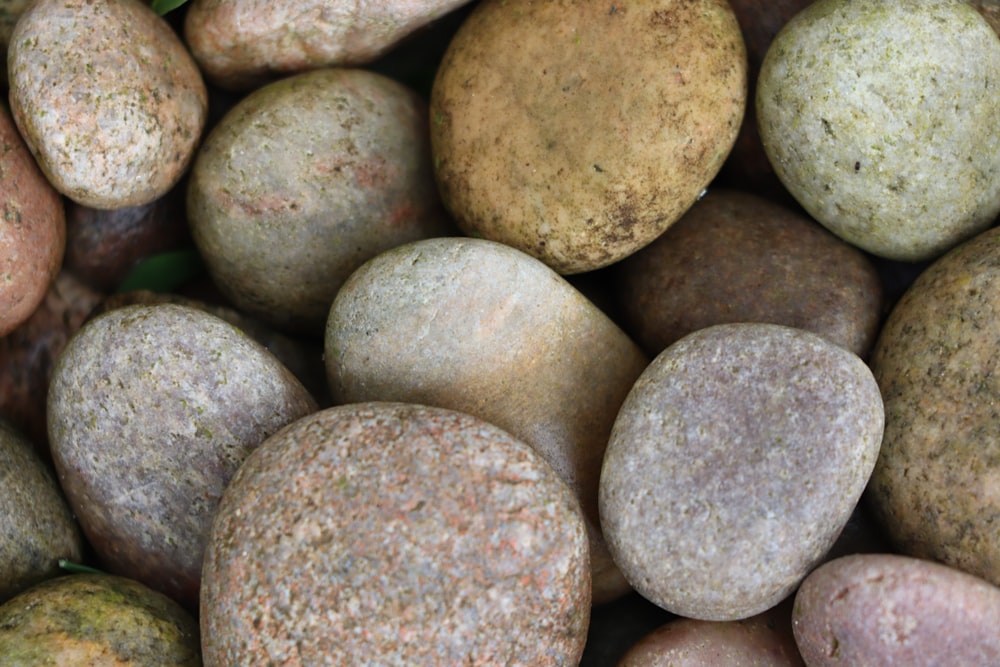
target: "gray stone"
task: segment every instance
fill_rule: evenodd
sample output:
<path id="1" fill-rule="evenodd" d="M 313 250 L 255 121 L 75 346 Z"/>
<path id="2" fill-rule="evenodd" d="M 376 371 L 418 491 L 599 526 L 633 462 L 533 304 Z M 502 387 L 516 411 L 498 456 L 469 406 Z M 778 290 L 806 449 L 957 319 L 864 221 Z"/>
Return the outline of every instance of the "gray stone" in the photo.
<path id="1" fill-rule="evenodd" d="M 785 598 L 828 550 L 847 521 L 875 465 L 884 419 L 878 388 L 868 368 L 857 356 L 815 334 L 774 324 L 726 324 L 706 328 L 685 337 L 659 355 L 639 379 L 621 409 L 606 452 L 599 496 L 602 527 L 612 556 L 636 591 L 673 613 L 706 620 L 735 620 L 762 612 Z"/>

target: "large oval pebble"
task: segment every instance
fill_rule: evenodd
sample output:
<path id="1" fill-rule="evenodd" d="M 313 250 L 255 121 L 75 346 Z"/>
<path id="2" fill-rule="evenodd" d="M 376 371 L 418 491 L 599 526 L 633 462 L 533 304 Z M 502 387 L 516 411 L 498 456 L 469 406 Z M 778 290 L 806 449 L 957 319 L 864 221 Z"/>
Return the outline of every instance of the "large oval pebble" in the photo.
<path id="1" fill-rule="evenodd" d="M 996 121 L 1000 108 L 1000 40 L 984 19 L 964 2 L 873 0 L 818 0 L 799 13 L 776 35 L 761 65 L 756 94 L 758 124 L 764 149 L 781 182 L 814 218 L 846 241 L 878 256 L 905 261 L 929 260 L 990 226 L 1000 211 L 1000 136 Z"/>
<path id="2" fill-rule="evenodd" d="M 195 159 L 187 191 L 187 211 L 193 239 L 219 289 L 241 310 L 279 327 L 311 334 L 321 333 L 332 300 L 347 277 L 366 260 L 389 248 L 417 239 L 444 235 L 448 230 L 433 181 L 427 134 L 426 106 L 412 90 L 386 77 L 362 70 L 327 69 L 291 77 L 256 90 L 228 112 L 207 138 Z"/>
<path id="3" fill-rule="evenodd" d="M 800 652 L 810 667 L 824 667 L 838 665 L 905 665 L 909 667 L 936 667 L 944 665 L 991 667 L 1000 663 L 1000 589 L 983 580 L 939 563 L 892 554 L 862 554 L 842 557 L 820 566 L 804 580 L 796 596 L 793 614 L 793 629 Z"/>
<path id="4" fill-rule="evenodd" d="M 734 143 L 746 105 L 747 59 L 739 25 L 728 2 L 717 0 L 641 1 L 619 4 L 490 0 L 478 3 L 452 39 L 436 73 L 430 101 L 432 148 L 436 175 L 443 200 L 464 233 L 508 244 L 536 257 L 563 274 L 587 272 L 613 264 L 651 242 L 679 218 L 717 174 Z"/>
<path id="5" fill-rule="evenodd" d="M 579 664 L 589 619 L 590 593 L 586 532 L 578 504 L 567 487 L 531 448 L 490 424 L 459 412 L 398 403 L 360 403 L 318 411 L 275 434 L 247 459 L 223 497 L 206 556 L 201 613 L 205 665 L 263 664 L 400 665 L 521 665 L 534 667 Z"/>
<path id="6" fill-rule="evenodd" d="M 1000 585 L 1000 532 L 995 521 L 1000 512 L 1000 425 L 996 408 L 1000 395 L 997 348 L 1000 337 L 1000 229 L 992 229 L 950 252 L 924 271 L 901 298 L 887 320 L 874 347 L 871 365 L 884 397 L 886 413 L 885 435 L 868 494 L 876 514 L 897 550 L 909 555 L 939 560 Z"/>
<path id="7" fill-rule="evenodd" d="M 171 27 L 142 0 L 108 0 L 84 3 L 73 0 L 39 0 L 25 10 L 15 27 L 8 53 L 11 110 L 21 133 L 53 187 L 75 201 L 91 207 L 111 209 L 145 204 L 161 197 L 178 182 L 193 156 L 207 117 L 207 92 L 196 63 Z"/>
<path id="8" fill-rule="evenodd" d="M 600 486 L 600 510 L 604 535 L 616 563 L 636 590 L 655 603 L 680 615 L 709 620 L 734 620 L 764 611 L 786 597 L 831 546 L 852 512 L 873 468 L 883 427 L 882 401 L 869 369 L 856 355 L 814 334 L 780 325 L 743 323 L 712 326 L 685 337 L 659 355 L 637 381 L 621 409 L 606 452 Z"/>
<path id="9" fill-rule="evenodd" d="M 118 308 L 92 320 L 74 335 L 58 359 L 48 393 L 48 429 L 52 452 L 61 483 L 89 541 L 106 569 L 138 580 L 188 606 L 196 606 L 202 562 L 211 522 L 225 486 L 250 451 L 282 426 L 317 409 L 313 399 L 297 379 L 262 346 L 220 318 L 187 306 L 163 304 Z"/>

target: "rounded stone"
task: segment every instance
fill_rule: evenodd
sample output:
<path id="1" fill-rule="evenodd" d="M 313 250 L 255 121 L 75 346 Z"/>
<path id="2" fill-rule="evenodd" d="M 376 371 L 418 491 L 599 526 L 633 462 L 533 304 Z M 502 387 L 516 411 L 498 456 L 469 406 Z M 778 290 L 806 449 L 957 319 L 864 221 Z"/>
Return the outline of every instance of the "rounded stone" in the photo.
<path id="1" fill-rule="evenodd" d="M 173 29 L 142 0 L 105 0 L 97 3 L 72 0 L 38 0 L 23 12 L 11 37 L 8 55 L 11 108 L 16 124 L 43 172 L 58 191 L 82 205 L 108 209 L 141 205 L 160 198 L 180 180 L 192 158 L 207 118 L 207 92 L 197 65 Z"/>
<path id="2" fill-rule="evenodd" d="M 756 99 L 759 127 L 765 150 L 781 182 L 812 216 L 842 238 L 878 256 L 905 261 L 929 260 L 989 226 L 1000 211 L 1000 131 L 995 120 L 1000 114 L 1000 39 L 974 8 L 960 1 L 924 0 L 903 3 L 892 0 L 818 0 L 794 17 L 774 39 L 760 69 Z"/>
<path id="3" fill-rule="evenodd" d="M 793 616 L 793 632 L 802 656 L 810 667 L 832 667 L 844 665 L 905 665 L 915 667 L 934 667 L 942 665 L 971 665 L 984 666 L 1000 664 L 1000 589 L 979 578 L 935 562 L 892 554 L 861 554 L 846 556 L 826 563 L 815 570 L 804 580 L 795 597 Z"/>
<path id="4" fill-rule="evenodd" d="M 804 667 L 789 628 L 779 627 L 770 614 L 763 614 L 746 619 L 720 622 L 681 618 L 672 621 L 651 632 L 630 648 L 615 667 Z"/>
<path id="5" fill-rule="evenodd" d="M 685 212 L 719 171 L 736 138 L 746 103 L 747 58 L 739 26 L 728 2 L 720 0 L 640 1 L 625 4 L 491 0 L 478 3 L 451 41 L 438 70 L 431 94 L 431 135 L 435 170 L 443 200 L 464 233 L 508 244 L 538 258 L 562 274 L 581 273 L 612 264 L 651 242 Z"/>
<path id="6" fill-rule="evenodd" d="M 280 328 L 315 335 L 320 334 L 334 296 L 348 276 L 366 260 L 397 245 L 422 238 L 444 236 L 449 229 L 434 183 L 428 147 L 426 105 L 414 92 L 387 77 L 361 70 L 327 69 L 290 77 L 255 90 L 229 111 L 207 137 L 194 162 L 187 190 L 187 214 L 193 238 L 218 288 L 240 309 Z"/>
<path id="7" fill-rule="evenodd" d="M 809 330 L 865 358 L 877 334 L 882 315 L 882 289 L 878 273 L 868 257 L 798 211 L 748 193 L 713 189 L 656 241 L 614 266 L 616 285 L 625 328 L 652 357 L 683 336 L 714 324 L 741 322 L 768 322 Z"/>
<path id="8" fill-rule="evenodd" d="M 192 608 L 197 606 L 203 555 L 210 527 L 222 492 L 249 452 L 285 424 L 316 410 L 315 401 L 293 375 L 270 352 L 224 320 L 185 305 L 126 306 L 96 317 L 74 334 L 58 358 L 49 388 L 47 410 L 50 446 L 61 486 L 103 568 L 139 581 Z"/>
<path id="9" fill-rule="evenodd" d="M 0 651 L 5 667 L 35 667 L 41 665 L 85 665 L 96 667 L 127 665 L 131 667 L 201 667 L 197 622 L 188 612 L 168 597 L 130 579 L 110 575 L 89 573 L 61 577 L 39 584 L 0 606 Z"/>
<path id="10" fill-rule="evenodd" d="M 662 352 L 639 378 L 622 407 L 611 434 L 602 471 L 599 500 L 603 532 L 615 561 L 634 588 L 647 599 L 679 615 L 707 620 L 735 620 L 763 612 L 786 597 L 832 545 L 855 507 L 874 465 L 883 428 L 883 408 L 877 385 L 867 367 L 856 355 L 812 333 L 776 324 L 721 324 L 690 334 Z"/>
<path id="11" fill-rule="evenodd" d="M 83 544 L 79 528 L 64 498 L 53 473 L 25 438 L 4 422 L 0 421 L 0 602 L 41 581 L 61 574 L 58 563 L 61 558 L 76 562 L 82 558 Z"/>
<path id="12" fill-rule="evenodd" d="M 875 514 L 897 550 L 909 555 L 938 560 L 1000 585 L 1000 537 L 995 520 L 1000 513 L 1000 430 L 996 406 L 1000 396 L 1000 375 L 996 371 L 998 341 L 1000 337 L 1000 229 L 991 229 L 955 249 L 927 268 L 902 296 L 885 323 L 873 350 L 871 366 L 885 400 L 886 424 L 880 453 L 867 495 Z"/>
<path id="13" fill-rule="evenodd" d="M 500 429 L 469 415 L 437 408 L 395 403 L 360 403 L 326 409 L 289 425 L 252 453 L 224 495 L 206 556 L 201 616 L 205 666 L 294 661 L 305 664 L 577 666 L 585 643 L 591 605 L 586 530 L 574 495 L 532 449 Z"/>
<path id="14" fill-rule="evenodd" d="M 44 300 L 47 291 L 55 280 L 63 261 L 67 233 L 63 200 L 41 172 L 20 135 L 8 110 L 0 106 L 0 321 L 0 336 L 5 336 L 26 322 Z"/>

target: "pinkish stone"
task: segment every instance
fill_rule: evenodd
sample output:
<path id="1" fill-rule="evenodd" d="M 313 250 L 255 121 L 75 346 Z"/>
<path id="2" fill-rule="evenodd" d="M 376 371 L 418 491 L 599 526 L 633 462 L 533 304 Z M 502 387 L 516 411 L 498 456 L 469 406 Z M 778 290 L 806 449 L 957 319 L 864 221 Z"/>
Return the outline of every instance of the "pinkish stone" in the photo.
<path id="1" fill-rule="evenodd" d="M 294 422 L 261 445 L 235 476 L 221 503 L 205 562 L 201 614 L 204 659 L 207 666 L 269 663 L 292 665 L 577 665 L 583 650 L 590 612 L 590 578 L 586 529 L 577 501 L 567 486 L 529 446 L 482 420 L 450 410 L 397 403 L 364 403 L 330 408 Z"/>

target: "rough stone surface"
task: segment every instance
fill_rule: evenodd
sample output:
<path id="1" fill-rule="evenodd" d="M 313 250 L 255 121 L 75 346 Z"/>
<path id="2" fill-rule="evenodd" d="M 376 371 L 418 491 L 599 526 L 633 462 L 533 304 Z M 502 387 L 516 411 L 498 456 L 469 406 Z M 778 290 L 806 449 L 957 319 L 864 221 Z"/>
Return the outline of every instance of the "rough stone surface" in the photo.
<path id="1" fill-rule="evenodd" d="M 812 216 L 845 240 L 879 256 L 906 261 L 930 260 L 989 226 L 1000 211 L 1000 131 L 995 120 L 1000 114 L 1000 39 L 973 7 L 958 1 L 924 0 L 902 3 L 895 0 L 819 0 L 800 13 L 777 35 L 763 62 L 757 86 L 757 112 L 763 144 L 780 180 Z"/>
<path id="2" fill-rule="evenodd" d="M 27 320 L 43 300 L 47 290 L 56 277 L 63 259 L 66 239 L 65 214 L 62 199 L 38 168 L 20 135 L 8 110 L 0 106 L 0 336 L 6 335 Z"/>
<path id="3" fill-rule="evenodd" d="M 4 422 L 0 422 L 0 603 L 41 580 L 61 574 L 57 562 L 62 558 L 76 562 L 82 558 L 83 547 L 82 536 L 50 468 L 35 452 L 31 444 Z"/>
<path id="4" fill-rule="evenodd" d="M 629 591 L 601 541 L 597 508 L 597 488 L 604 451 L 618 407 L 648 361 L 636 344 L 588 300 L 545 264 L 516 249 L 481 239 L 448 238 L 419 241 L 382 254 L 354 273 L 336 297 L 326 326 L 325 357 L 332 395 L 337 402 L 384 400 L 418 403 L 463 411 L 499 426 L 535 448 L 577 494 L 591 527 L 595 601 L 606 601 Z"/>
<path id="5" fill-rule="evenodd" d="M 876 514 L 899 552 L 939 560 L 1000 585 L 1000 537 L 995 520 L 1000 513 L 1000 427 L 996 406 L 1000 396 L 997 350 L 1000 343 L 1000 230 L 992 229 L 950 252 L 924 271 L 897 304 L 882 329 L 872 354 L 871 367 L 884 396 L 886 415 L 885 433 L 868 495 Z"/>
<path id="6" fill-rule="evenodd" d="M 863 252 L 843 242 L 804 214 L 748 193 L 713 189 L 657 240 L 615 266 L 619 302 L 628 331 L 652 357 L 683 336 L 714 324 L 741 322 L 770 322 L 812 331 L 864 358 L 874 342 L 882 316 L 882 287 L 874 266 Z"/>
<path id="7" fill-rule="evenodd" d="M 832 545 L 856 504 L 873 468 L 883 427 L 883 408 L 878 388 L 867 367 L 857 356 L 811 333 L 774 324 L 743 324 L 715 325 L 685 337 L 659 355 L 639 379 L 620 410 L 606 453 L 600 485 L 600 510 L 603 529 L 611 554 L 633 587 L 650 600 L 679 615 L 708 620 L 735 620 L 762 612 L 786 597 Z"/>
<path id="8" fill-rule="evenodd" d="M 160 198 L 177 183 L 188 166 L 205 125 L 208 93 L 194 60 L 171 27 L 142 0 L 109 0 L 88 3 L 77 0 L 39 0 L 22 13 L 12 36 L 8 56 L 11 107 L 16 124 L 47 178 L 57 190 L 79 203 L 96 208 L 117 208 L 141 205 Z"/>
<path id="9" fill-rule="evenodd" d="M 367 403 L 330 408 L 296 422 L 269 439 L 249 457 L 224 495 L 206 556 L 201 615 L 204 658 L 206 666 L 263 663 L 317 665 L 576 665 L 580 660 L 589 619 L 590 593 L 586 532 L 579 507 L 567 487 L 531 448 L 490 424 L 459 412 L 397 403 Z"/>
<path id="10" fill-rule="evenodd" d="M 437 72 L 431 98 L 431 133 L 435 168 L 443 199 L 465 233 L 508 244 L 534 256 L 564 274 L 585 272 L 612 264 L 649 243 L 680 217 L 717 173 L 735 141 L 746 103 L 746 54 L 738 24 L 728 3 L 720 0 L 644 0 L 625 4 L 489 0 L 479 3 L 452 40 Z"/>
<path id="11" fill-rule="evenodd" d="M 217 85 L 231 90 L 252 89 L 275 78 L 322 67 L 356 65 L 373 61 L 415 31 L 463 4 L 469 0 L 367 0 L 363 3 L 333 3 L 322 0 L 194 0 L 187 11 L 184 28 L 185 39 L 206 76 Z"/>
<path id="12" fill-rule="evenodd" d="M 284 425 L 317 409 L 315 402 L 294 376 L 261 346 L 225 321 L 193 308 L 165 304 L 120 308 L 94 319 L 77 332 L 60 355 L 48 391 L 48 425 L 50 444 L 62 487 L 104 569 L 136 579 L 189 607 L 196 607 L 204 549 L 218 502 L 232 475 L 253 448 Z"/>
<path id="13" fill-rule="evenodd" d="M 197 621 L 173 600 L 131 579 L 101 574 L 76 574 L 55 579 L 38 585 L 0 606 L 0 651 L 5 667 L 36 667 L 40 665 L 87 665 L 93 667 L 201 667 Z"/>
<path id="14" fill-rule="evenodd" d="M 915 667 L 936 667 L 942 665 L 992 666 L 1000 663 L 1000 589 L 976 577 L 934 562 L 891 554 L 863 554 L 843 557 L 820 566 L 804 580 L 795 598 L 793 629 L 800 652 L 810 667 L 830 667 L 844 665 L 905 665 Z"/>
<path id="15" fill-rule="evenodd" d="M 446 235 L 449 230 L 434 183 L 429 154 L 426 106 L 413 91 L 386 77 L 361 70 L 331 69 L 294 76 L 256 90 L 227 113 L 202 145 L 193 166 L 187 193 L 188 218 L 194 239 L 218 287 L 240 309 L 282 328 L 319 336 L 338 288 L 363 262 L 385 250 L 416 239 Z"/>

